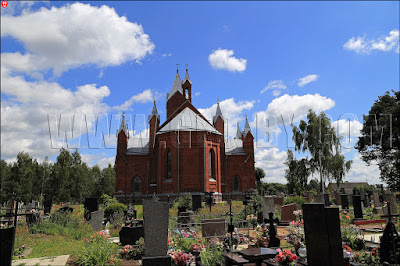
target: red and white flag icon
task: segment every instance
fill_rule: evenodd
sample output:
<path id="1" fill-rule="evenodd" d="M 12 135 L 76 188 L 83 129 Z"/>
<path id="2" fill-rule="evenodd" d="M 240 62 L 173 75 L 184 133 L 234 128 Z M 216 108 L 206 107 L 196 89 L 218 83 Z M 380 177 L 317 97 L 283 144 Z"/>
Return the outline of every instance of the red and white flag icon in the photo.
<path id="1" fill-rule="evenodd" d="M 4 9 L 5 8 L 8 6 L 8 1 L 1 1 L 1 5 Z"/>

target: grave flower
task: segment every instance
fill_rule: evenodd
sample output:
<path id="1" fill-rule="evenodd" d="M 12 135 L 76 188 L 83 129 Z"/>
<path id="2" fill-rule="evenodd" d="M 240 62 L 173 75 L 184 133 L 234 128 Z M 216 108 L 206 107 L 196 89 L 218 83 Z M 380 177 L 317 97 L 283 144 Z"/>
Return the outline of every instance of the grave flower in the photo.
<path id="1" fill-rule="evenodd" d="M 275 258 L 280 265 L 290 265 L 295 264 L 296 259 L 297 261 L 297 256 L 292 253 L 291 250 L 285 250 L 277 249 L 278 254 L 277 254 Z"/>

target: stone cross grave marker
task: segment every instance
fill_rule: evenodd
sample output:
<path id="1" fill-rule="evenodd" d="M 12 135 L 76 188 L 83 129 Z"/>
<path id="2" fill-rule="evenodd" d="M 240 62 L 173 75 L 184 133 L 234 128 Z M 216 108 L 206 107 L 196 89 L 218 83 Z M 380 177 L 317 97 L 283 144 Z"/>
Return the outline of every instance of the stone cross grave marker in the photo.
<path id="1" fill-rule="evenodd" d="M 274 247 L 280 247 L 280 241 L 276 236 L 277 233 L 276 230 L 274 223 L 279 223 L 279 219 L 277 218 L 273 218 L 273 213 L 271 212 L 268 214 L 269 218 L 270 219 L 264 219 L 264 223 L 269 223 L 269 237 L 270 239 L 268 245 L 269 248 Z"/>
<path id="2" fill-rule="evenodd" d="M 99 210 L 92 212 L 91 213 L 91 218 L 89 222 L 92 226 L 94 230 L 99 231 L 102 229 L 103 222 L 104 216 L 104 210 L 102 209 L 103 210 Z"/>
<path id="3" fill-rule="evenodd" d="M 307 261 L 308 265 L 344 266 L 341 236 L 339 213 L 339 208 L 335 207 L 325 207 L 324 204 L 316 203 L 302 204 L 304 223 L 305 237 L 307 245 Z"/>
<path id="4" fill-rule="evenodd" d="M 225 232 L 225 219 L 223 218 L 217 218 L 215 219 L 208 219 L 202 220 L 202 236 L 208 238 L 215 236 L 220 238 L 224 236 Z"/>
<path id="5" fill-rule="evenodd" d="M 263 217 L 264 219 L 268 219 L 269 215 L 270 212 L 274 213 L 274 201 L 273 196 L 264 196 L 263 199 Z"/>
<path id="6" fill-rule="evenodd" d="M 290 204 L 282 206 L 281 213 L 281 222 L 284 223 L 289 223 L 292 221 L 296 221 L 296 216 L 293 212 L 297 210 L 297 204 L 295 203 L 291 203 L 293 204 Z"/>
<path id="7" fill-rule="evenodd" d="M 363 217 L 362 207 L 361 202 L 361 196 L 359 195 L 353 195 L 353 201 L 354 213 L 355 219 L 362 219 Z"/>
<path id="8" fill-rule="evenodd" d="M 145 255 L 143 258 L 143 265 L 171 265 L 171 257 L 167 255 L 168 245 L 167 246 L 168 236 L 169 210 L 169 203 L 161 202 L 155 199 L 151 199 L 149 200 L 143 200 L 144 231 L 145 239 Z"/>

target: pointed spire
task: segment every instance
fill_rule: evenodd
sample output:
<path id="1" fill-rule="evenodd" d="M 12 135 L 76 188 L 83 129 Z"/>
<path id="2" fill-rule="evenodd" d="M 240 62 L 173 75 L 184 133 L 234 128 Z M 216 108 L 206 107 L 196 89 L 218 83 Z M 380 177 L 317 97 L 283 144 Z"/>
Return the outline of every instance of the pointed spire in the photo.
<path id="1" fill-rule="evenodd" d="M 170 98 L 178 91 L 183 95 L 183 91 L 181 83 L 181 79 L 180 78 L 178 68 L 177 71 L 171 90 L 172 91 L 168 94 L 167 95 L 167 101 Z"/>
<path id="2" fill-rule="evenodd" d="M 219 116 L 223 119 L 222 111 L 221 111 L 219 103 L 219 97 L 218 99 L 216 113 L 214 117 L 213 118 L 213 119 L 214 124 Z"/>
<path id="3" fill-rule="evenodd" d="M 242 133 L 239 127 L 239 123 L 237 123 L 237 130 L 235 139 L 241 139 L 242 137 Z"/>
<path id="4" fill-rule="evenodd" d="M 192 80 L 191 82 L 188 72 L 188 66 L 186 63 L 186 72 L 184 80 L 182 82 L 183 85 L 187 80 L 190 84 L 192 84 Z"/>
<path id="5" fill-rule="evenodd" d="M 154 103 L 153 105 L 152 112 L 149 116 L 148 120 L 150 121 L 151 119 L 154 115 L 159 119 L 159 117 L 156 105 L 156 101 L 154 98 Z"/>
<path id="6" fill-rule="evenodd" d="M 251 129 L 249 125 L 248 118 L 247 119 L 247 115 L 246 113 L 246 118 L 244 131 L 243 134 L 244 138 L 248 135 L 246 134 L 250 132 L 252 135 Z"/>
<path id="7" fill-rule="evenodd" d="M 128 125 L 125 121 L 125 111 L 123 111 L 121 123 L 119 130 L 118 129 L 117 135 L 121 132 L 119 131 L 124 131 L 127 137 L 128 135 Z"/>

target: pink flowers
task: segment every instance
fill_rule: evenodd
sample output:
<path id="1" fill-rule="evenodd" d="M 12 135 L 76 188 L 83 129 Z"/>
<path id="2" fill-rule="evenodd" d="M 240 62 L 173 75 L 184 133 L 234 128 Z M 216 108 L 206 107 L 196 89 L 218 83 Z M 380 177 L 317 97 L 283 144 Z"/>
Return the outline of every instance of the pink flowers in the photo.
<path id="1" fill-rule="evenodd" d="M 82 239 L 85 241 L 83 242 L 87 242 L 86 243 L 91 241 L 87 238 Z"/>
<path id="2" fill-rule="evenodd" d="M 190 265 L 194 260 L 195 259 L 193 255 L 189 253 L 190 254 L 185 253 L 181 251 L 176 252 L 176 253 L 172 251 L 169 251 L 169 255 L 171 256 L 173 260 L 176 265 Z"/>

